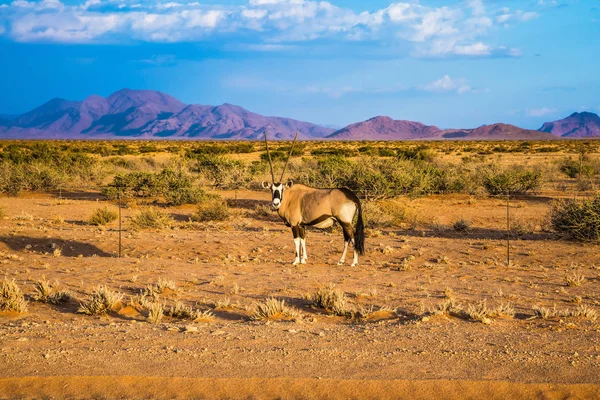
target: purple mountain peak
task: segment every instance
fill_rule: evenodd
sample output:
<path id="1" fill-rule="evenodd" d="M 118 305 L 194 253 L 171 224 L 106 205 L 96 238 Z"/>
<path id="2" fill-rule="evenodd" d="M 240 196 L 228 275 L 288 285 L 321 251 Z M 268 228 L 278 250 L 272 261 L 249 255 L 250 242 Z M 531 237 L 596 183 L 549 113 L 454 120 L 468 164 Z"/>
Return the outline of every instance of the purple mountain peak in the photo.
<path id="1" fill-rule="evenodd" d="M 330 134 L 334 130 L 313 124 L 280 117 L 267 117 L 253 113 L 238 106 L 226 103 L 220 106 L 186 105 L 177 99 L 164 93 L 150 90 L 135 90 L 126 88 L 115 92 L 105 98 L 95 95 L 90 96 L 81 102 L 74 102 L 63 99 L 53 99 L 28 113 L 9 119 L 0 119 L 0 137 L 7 138 L 128 138 L 186 138 L 209 139 L 257 139 L 266 128 L 273 132 L 273 138 L 282 139 L 291 139 L 297 129 L 304 138 L 319 138 Z"/>
<path id="2" fill-rule="evenodd" d="M 568 138 L 575 138 L 596 137 L 600 136 L 600 117 L 594 113 L 583 111 L 585 112 L 575 112 L 568 117 L 563 119 L 543 124 L 539 131 L 551 133 L 556 136 Z"/>

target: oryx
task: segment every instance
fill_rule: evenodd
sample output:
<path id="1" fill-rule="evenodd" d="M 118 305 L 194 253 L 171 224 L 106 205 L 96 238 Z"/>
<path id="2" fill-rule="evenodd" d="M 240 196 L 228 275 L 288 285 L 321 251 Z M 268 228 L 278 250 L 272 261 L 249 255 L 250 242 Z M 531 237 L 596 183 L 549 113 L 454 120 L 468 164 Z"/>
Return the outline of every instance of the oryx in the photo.
<path id="1" fill-rule="evenodd" d="M 358 254 L 364 255 L 364 225 L 362 217 L 362 210 L 359 198 L 350 190 L 346 188 L 318 189 L 299 184 L 294 184 L 290 179 L 286 184 L 282 183 L 286 169 L 298 136 L 298 131 L 293 142 L 280 179 L 276 182 L 266 134 L 265 132 L 265 144 L 271 172 L 272 183 L 262 182 L 263 188 L 272 190 L 272 204 L 286 225 L 292 229 L 295 247 L 295 259 L 292 265 L 305 264 L 307 260 L 305 227 L 310 226 L 321 228 L 329 228 L 336 220 L 342 226 L 344 238 L 344 249 L 338 265 L 344 264 L 349 243 L 353 242 L 354 248 L 354 256 L 352 266 L 358 265 Z M 357 214 L 357 222 L 354 228 L 353 219 Z"/>

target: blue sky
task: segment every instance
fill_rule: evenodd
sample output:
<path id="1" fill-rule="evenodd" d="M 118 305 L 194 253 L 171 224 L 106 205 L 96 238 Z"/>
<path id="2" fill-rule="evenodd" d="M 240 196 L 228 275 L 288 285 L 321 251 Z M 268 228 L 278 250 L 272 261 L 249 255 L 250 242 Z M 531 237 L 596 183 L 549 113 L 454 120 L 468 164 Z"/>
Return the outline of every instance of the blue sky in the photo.
<path id="1" fill-rule="evenodd" d="M 322 1 L 296 0 L 76 0 L 0 1 L 0 114 L 20 114 L 56 96 L 79 101 L 92 93 L 105 96 L 121 88 L 161 90 L 187 103 L 211 104 L 232 103 L 262 114 L 282 116 L 323 124 L 342 126 L 378 115 L 419 121 L 444 127 L 476 127 L 485 123 L 504 122 L 537 129 L 545 121 L 559 119 L 577 110 L 600 111 L 600 0 L 493 0 L 435 1 L 338 0 Z"/>

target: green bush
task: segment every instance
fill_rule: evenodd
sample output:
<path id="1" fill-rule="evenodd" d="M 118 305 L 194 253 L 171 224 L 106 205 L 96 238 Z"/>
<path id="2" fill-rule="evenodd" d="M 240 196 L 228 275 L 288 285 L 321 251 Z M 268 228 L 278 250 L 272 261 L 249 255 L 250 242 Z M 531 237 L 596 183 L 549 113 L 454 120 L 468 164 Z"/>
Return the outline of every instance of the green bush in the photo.
<path id="1" fill-rule="evenodd" d="M 542 175 L 540 171 L 535 170 L 511 169 L 500 171 L 496 168 L 489 168 L 484 172 L 483 185 L 487 192 L 492 195 L 513 194 L 523 194 L 535 191 L 539 188 L 542 182 Z"/>
<path id="2" fill-rule="evenodd" d="M 596 172 L 593 166 L 587 163 L 580 163 L 571 159 L 564 159 L 560 166 L 560 170 L 564 173 L 570 178 L 585 177 L 592 177 Z"/>
<path id="3" fill-rule="evenodd" d="M 435 151 L 424 145 L 421 145 L 416 147 L 402 148 L 397 150 L 397 154 L 400 159 L 408 160 L 433 161 L 436 155 Z"/>
<path id="4" fill-rule="evenodd" d="M 571 199 L 558 201 L 554 203 L 550 214 L 551 224 L 555 231 L 566 234 L 571 238 L 575 240 L 594 242 L 600 242 L 600 194 L 595 197 L 589 199 L 579 200 Z"/>
<path id="5" fill-rule="evenodd" d="M 327 148 L 316 149 L 311 151 L 311 155 L 316 156 L 326 156 L 347 157 L 353 157 L 358 155 L 357 151 L 353 149 L 340 148 L 336 147 L 331 147 Z"/>
<path id="6" fill-rule="evenodd" d="M 37 191 L 62 188 L 79 181 L 83 184 L 94 181 L 96 177 L 95 172 L 96 160 L 90 156 L 74 149 L 64 148 L 64 145 L 59 145 L 42 142 L 35 142 L 23 144 L 11 144 L 2 149 L 0 153 L 0 191 L 12 195 L 16 195 L 21 191 Z"/>
<path id="7" fill-rule="evenodd" d="M 117 199 L 120 191 L 123 198 L 155 198 L 162 197 L 168 205 L 195 204 L 207 198 L 207 196 L 202 189 L 194 186 L 194 179 L 188 174 L 181 171 L 177 172 L 167 168 L 159 173 L 139 172 L 137 171 L 125 174 L 117 174 L 110 185 L 102 189 L 102 193 L 110 199 Z"/>
<path id="8" fill-rule="evenodd" d="M 216 155 L 203 155 L 198 158 L 193 171 L 198 172 L 211 182 L 216 188 L 227 188 L 249 182 L 251 178 L 248 172 L 247 166 L 240 160 L 232 160 L 222 156 Z"/>

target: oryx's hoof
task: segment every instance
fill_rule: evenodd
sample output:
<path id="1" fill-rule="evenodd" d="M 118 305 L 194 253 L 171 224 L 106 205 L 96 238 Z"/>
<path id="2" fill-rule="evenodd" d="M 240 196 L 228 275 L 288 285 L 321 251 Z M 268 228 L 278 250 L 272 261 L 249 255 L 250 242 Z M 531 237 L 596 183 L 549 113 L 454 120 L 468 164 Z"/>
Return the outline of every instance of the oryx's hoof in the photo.
<path id="1" fill-rule="evenodd" d="M 293 265 L 297 265 L 301 262 L 299 261 L 301 260 L 297 259 L 291 264 Z"/>
<path id="2" fill-rule="evenodd" d="M 339 266 L 343 265 L 346 263 L 344 261 L 340 261 L 336 264 Z"/>
<path id="3" fill-rule="evenodd" d="M 303 259 L 302 261 L 301 259 L 301 264 L 307 264 L 307 259 Z"/>
<path id="4" fill-rule="evenodd" d="M 358 265 L 358 262 L 355 262 L 351 264 L 351 267 L 354 267 Z"/>

